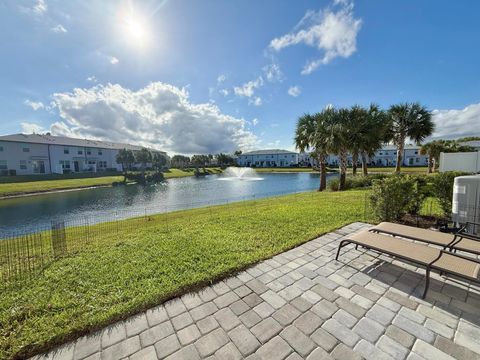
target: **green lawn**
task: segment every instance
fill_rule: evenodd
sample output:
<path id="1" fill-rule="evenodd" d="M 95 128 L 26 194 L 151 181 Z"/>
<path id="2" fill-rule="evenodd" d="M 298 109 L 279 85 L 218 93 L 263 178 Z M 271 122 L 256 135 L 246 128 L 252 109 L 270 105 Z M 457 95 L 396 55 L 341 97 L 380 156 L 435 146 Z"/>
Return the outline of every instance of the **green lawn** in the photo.
<path id="1" fill-rule="evenodd" d="M 187 290 L 224 277 L 257 262 L 296 246 L 327 232 L 355 221 L 371 221 L 365 210 L 366 191 L 353 190 L 344 192 L 312 192 L 178 212 L 122 221 L 117 224 L 99 224 L 89 229 L 89 235 L 98 234 L 95 241 L 76 254 L 51 263 L 42 271 L 29 279 L 5 284 L 0 299 L 0 358 L 23 358 L 45 350 L 160 303 Z M 72 234 L 79 232 L 71 231 L 66 235 L 69 242 L 77 241 Z"/>
<path id="2" fill-rule="evenodd" d="M 427 167 L 407 167 L 405 166 L 401 168 L 401 172 L 411 174 L 409 173 L 420 174 L 427 174 Z M 395 171 L 395 167 L 369 167 L 368 170 L 370 172 L 393 172 Z M 361 168 L 359 168 L 359 172 L 361 172 Z"/>
<path id="3" fill-rule="evenodd" d="M 255 171 L 260 173 L 271 172 L 318 172 L 318 171 L 311 168 L 297 167 L 279 168 L 276 167 L 272 168 L 254 168 Z"/>
<path id="4" fill-rule="evenodd" d="M 53 175 L 37 176 L 22 176 L 0 177 L 0 196 L 35 193 L 49 191 L 89 187 L 93 186 L 110 185 L 114 182 L 123 181 L 123 176 L 117 173 L 113 175 L 99 177 L 97 174 L 80 173 L 80 174 Z M 183 170 L 177 169 L 171 169 L 164 173 L 166 179 L 172 178 L 185 177 L 194 175 L 194 169 L 188 169 Z M 223 171 L 219 168 L 208 168 L 207 172 L 213 174 Z"/>

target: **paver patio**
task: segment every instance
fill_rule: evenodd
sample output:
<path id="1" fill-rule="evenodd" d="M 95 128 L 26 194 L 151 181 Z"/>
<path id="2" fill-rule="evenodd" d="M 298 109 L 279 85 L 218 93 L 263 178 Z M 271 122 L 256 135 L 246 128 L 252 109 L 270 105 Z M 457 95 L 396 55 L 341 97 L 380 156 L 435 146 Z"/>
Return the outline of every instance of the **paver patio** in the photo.
<path id="1" fill-rule="evenodd" d="M 346 235 L 370 226 L 362 223 L 354 223 L 258 264 L 235 276 L 194 293 L 185 295 L 89 336 L 78 339 L 36 359 L 185 359 L 362 359 L 480 359 L 480 286 L 434 274 L 426 300 L 420 298 L 424 285 L 424 270 L 371 251 L 355 250 L 353 246 L 346 247 L 338 262 L 333 259 L 339 240 Z"/>

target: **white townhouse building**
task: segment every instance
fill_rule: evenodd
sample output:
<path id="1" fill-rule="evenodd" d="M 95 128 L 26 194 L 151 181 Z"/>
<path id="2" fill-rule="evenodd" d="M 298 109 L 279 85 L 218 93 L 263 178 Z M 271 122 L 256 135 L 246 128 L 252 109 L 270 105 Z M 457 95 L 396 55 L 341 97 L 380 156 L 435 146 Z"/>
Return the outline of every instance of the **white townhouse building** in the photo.
<path id="1" fill-rule="evenodd" d="M 386 145 L 376 152 L 374 156 L 368 159 L 368 166 L 391 167 L 396 166 L 396 155 L 397 151 L 395 146 L 391 145 Z M 414 145 L 406 145 L 404 149 L 402 164 L 404 166 L 424 166 L 428 165 L 428 156 L 420 154 L 420 146 Z M 305 166 L 316 165 L 316 159 L 312 159 L 308 154 L 299 157 L 304 160 L 300 164 Z M 338 156 L 331 154 L 327 156 L 327 164 L 331 166 L 338 166 L 339 162 Z M 350 166 L 352 162 L 352 155 L 348 155 L 348 160 Z M 361 161 L 359 157 L 359 165 Z"/>
<path id="2" fill-rule="evenodd" d="M 476 140 L 478 141 L 470 141 L 462 142 L 461 145 L 473 147 L 474 151 L 480 151 L 480 141 Z"/>
<path id="3" fill-rule="evenodd" d="M 139 151 L 143 147 L 129 144 L 117 143 L 104 141 L 55 136 L 48 134 L 15 134 L 11 135 L 0 136 L 0 175 L 15 174 L 22 175 L 72 172 L 99 171 L 111 170 L 122 171 L 122 166 L 116 162 L 116 156 L 119 150 L 124 148 L 134 151 Z M 157 150 L 149 149 L 156 152 L 166 155 L 166 153 Z"/>
<path id="4" fill-rule="evenodd" d="M 247 167 L 283 167 L 298 166 L 298 158 L 299 154 L 295 152 L 285 150 L 277 149 L 268 149 L 266 150 L 260 150 L 247 152 L 243 153 L 237 157 L 237 165 Z"/>

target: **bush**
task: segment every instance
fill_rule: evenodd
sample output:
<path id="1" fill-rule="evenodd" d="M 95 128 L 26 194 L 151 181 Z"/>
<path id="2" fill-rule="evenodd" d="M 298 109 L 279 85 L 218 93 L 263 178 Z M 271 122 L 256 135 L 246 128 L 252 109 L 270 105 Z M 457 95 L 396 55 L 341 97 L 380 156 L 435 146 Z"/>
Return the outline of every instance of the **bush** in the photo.
<path id="1" fill-rule="evenodd" d="M 405 214 L 412 209 L 412 205 L 417 205 L 422 203 L 419 198 L 420 197 L 420 193 L 418 189 L 418 183 L 410 177 L 402 175 L 396 175 L 384 178 L 383 180 L 373 180 L 372 193 L 370 197 L 375 216 L 381 221 L 386 221 L 399 220 Z"/>
<path id="2" fill-rule="evenodd" d="M 374 180 L 383 179 L 392 175 L 384 174 L 373 174 L 366 177 L 362 176 L 355 176 L 346 178 L 345 186 L 345 190 L 361 188 L 371 187 Z M 335 178 L 328 182 L 328 186 L 331 191 L 338 191 L 339 185 L 339 178 Z"/>
<path id="3" fill-rule="evenodd" d="M 440 173 L 436 174 L 433 179 L 433 186 L 432 188 L 433 194 L 438 200 L 440 206 L 444 214 L 447 215 L 451 214 L 453 193 L 454 178 L 458 176 L 469 175 L 468 173 L 459 172 L 455 172 L 448 172 Z"/>

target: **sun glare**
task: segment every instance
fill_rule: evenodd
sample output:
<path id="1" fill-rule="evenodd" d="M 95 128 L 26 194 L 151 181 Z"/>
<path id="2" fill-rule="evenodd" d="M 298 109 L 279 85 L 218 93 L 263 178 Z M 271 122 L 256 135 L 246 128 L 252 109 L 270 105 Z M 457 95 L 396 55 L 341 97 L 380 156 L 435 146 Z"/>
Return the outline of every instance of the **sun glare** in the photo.
<path id="1" fill-rule="evenodd" d="M 151 35 L 148 26 L 146 19 L 140 15 L 135 13 L 131 10 L 126 13 L 122 14 L 121 29 L 122 33 L 129 45 L 144 48 L 149 45 Z"/>

